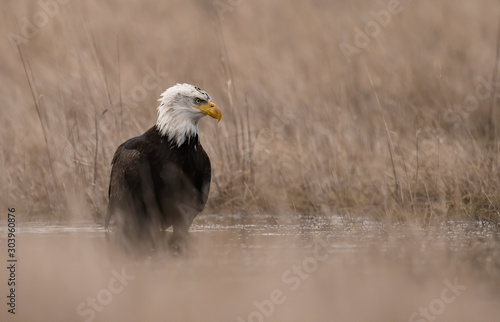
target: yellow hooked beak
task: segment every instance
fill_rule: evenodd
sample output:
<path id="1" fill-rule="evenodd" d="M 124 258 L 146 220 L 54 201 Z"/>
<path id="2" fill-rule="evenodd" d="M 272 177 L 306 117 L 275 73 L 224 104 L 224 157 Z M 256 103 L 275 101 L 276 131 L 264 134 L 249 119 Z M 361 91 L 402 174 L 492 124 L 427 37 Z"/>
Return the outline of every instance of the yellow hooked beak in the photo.
<path id="1" fill-rule="evenodd" d="M 218 123 L 221 119 L 222 115 L 221 111 L 218 106 L 214 103 L 212 102 L 207 103 L 207 104 L 199 106 L 195 106 L 195 108 L 201 110 L 202 112 L 203 113 L 212 117 L 218 120 Z"/>

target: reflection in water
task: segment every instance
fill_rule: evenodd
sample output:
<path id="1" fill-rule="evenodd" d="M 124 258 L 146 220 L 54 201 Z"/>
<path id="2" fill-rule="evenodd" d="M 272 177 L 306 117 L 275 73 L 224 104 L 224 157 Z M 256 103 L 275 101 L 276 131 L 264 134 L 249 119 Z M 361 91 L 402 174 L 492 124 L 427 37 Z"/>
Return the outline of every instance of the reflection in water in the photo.
<path id="1" fill-rule="evenodd" d="M 338 217 L 285 217 L 254 216 L 247 218 L 236 216 L 201 215 L 192 225 L 190 246 L 184 256 L 176 256 L 166 251 L 133 258 L 119 253 L 107 240 L 102 227 L 91 225 L 58 226 L 30 224 L 19 224 L 18 248 L 19 266 L 19 303 L 17 321 L 283 321 L 413 321 L 438 319 L 442 321 L 500 321 L 500 311 L 497 304 L 500 297 L 500 248 L 498 227 L 462 222 L 449 222 L 430 227 L 382 223 Z M 5 236 L 6 227 L 0 227 L 0 236 Z M 3 322 L 7 310 L 2 310 L 0 316 Z"/>

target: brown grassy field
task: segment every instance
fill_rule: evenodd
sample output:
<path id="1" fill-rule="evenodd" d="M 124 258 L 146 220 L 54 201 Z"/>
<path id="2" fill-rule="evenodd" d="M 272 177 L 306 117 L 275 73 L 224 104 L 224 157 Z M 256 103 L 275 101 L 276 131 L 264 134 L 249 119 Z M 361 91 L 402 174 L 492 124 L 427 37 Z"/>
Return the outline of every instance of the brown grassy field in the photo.
<path id="1" fill-rule="evenodd" d="M 208 91 L 224 113 L 218 126 L 211 120 L 201 121 L 201 139 L 213 163 L 213 184 L 207 213 L 289 213 L 363 215 L 392 220 L 466 218 L 499 222 L 499 156 L 497 91 L 494 85 L 499 3 L 494 0 L 477 2 L 463 0 L 377 1 L 219 1 L 217 11 L 211 1 L 59 1 L 1 1 L 0 49 L 3 54 L 0 77 L 2 190 L 0 203 L 21 209 L 29 220 L 101 220 L 106 206 L 111 157 L 118 145 L 126 139 L 140 134 L 155 123 L 158 94 L 177 82 L 190 82 Z M 341 48 L 350 48 L 348 55 Z"/>
<path id="2" fill-rule="evenodd" d="M 0 2 L 0 49 L 3 58 L 0 66 L 1 206 L 15 209 L 18 222 L 18 316 L 8 315 L 5 304 L 0 311 L 0 321 L 91 321 L 80 309 L 92 295 L 107 303 L 102 310 L 89 311 L 96 321 L 420 321 L 499 321 L 500 275 L 500 184 L 499 95 L 497 70 L 500 1 L 442 0 L 331 0 L 309 1 L 222 0 L 118 1 L 20 0 Z M 111 158 L 117 146 L 127 139 L 141 134 L 155 123 L 159 94 L 178 81 L 194 84 L 209 92 L 224 114 L 219 124 L 207 118 L 200 122 L 201 141 L 212 161 L 213 179 L 207 210 L 194 221 L 187 255 L 175 257 L 168 253 L 138 260 L 117 256 L 101 226 L 106 207 Z M 114 276 L 124 268 L 133 277 L 108 299 Z M 7 226 L 4 218 L 0 224 L 0 249 L 2 265 L 7 262 Z M 0 269 L 1 295 L 7 296 L 8 269 Z M 272 313 L 267 312 L 271 298 L 276 302 Z M 307 277 L 292 273 L 298 266 Z M 282 291 L 282 296 L 272 296 L 274 290 Z"/>

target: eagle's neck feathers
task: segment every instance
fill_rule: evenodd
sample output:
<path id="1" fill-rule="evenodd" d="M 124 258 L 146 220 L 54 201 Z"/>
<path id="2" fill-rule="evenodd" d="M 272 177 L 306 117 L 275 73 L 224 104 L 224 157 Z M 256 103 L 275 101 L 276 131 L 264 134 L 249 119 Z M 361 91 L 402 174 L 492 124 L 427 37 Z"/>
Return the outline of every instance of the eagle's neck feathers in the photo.
<path id="1" fill-rule="evenodd" d="M 179 147 L 187 141 L 188 143 L 193 138 L 198 137 L 198 122 L 202 116 L 198 113 L 194 113 L 183 108 L 175 106 L 170 106 L 162 102 L 158 108 L 158 118 L 156 124 L 156 126 L 161 136 L 166 137 L 171 142 Z"/>

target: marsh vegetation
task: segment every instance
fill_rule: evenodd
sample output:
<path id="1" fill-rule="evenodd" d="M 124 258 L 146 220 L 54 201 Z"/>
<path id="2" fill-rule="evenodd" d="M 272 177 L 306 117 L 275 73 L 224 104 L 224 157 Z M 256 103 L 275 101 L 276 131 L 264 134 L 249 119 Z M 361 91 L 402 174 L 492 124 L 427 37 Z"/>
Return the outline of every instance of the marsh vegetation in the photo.
<path id="1" fill-rule="evenodd" d="M 158 94 L 176 82 L 194 83 L 210 92 L 225 114 L 220 125 L 201 123 L 201 139 L 213 162 L 214 177 L 208 213 L 286 213 L 362 215 L 391 220 L 465 218 L 498 221 L 498 152 L 496 83 L 493 79 L 497 38 L 496 1 L 474 4 L 466 1 L 400 2 L 400 12 L 391 16 L 388 25 L 373 33 L 366 45 L 358 35 L 374 18 L 369 12 L 387 10 L 386 4 L 367 1 L 321 1 L 314 4 L 258 1 L 244 2 L 219 13 L 209 1 L 172 2 L 161 6 L 154 2 L 131 1 L 126 6 L 112 2 L 60 3 L 50 12 L 35 1 L 1 4 L 5 15 L 1 28 L 6 37 L 0 45 L 4 55 L 2 97 L 2 179 L 8 187 L 1 196 L 2 202 L 22 204 L 29 219 L 79 219 L 101 221 L 105 204 L 112 153 L 123 140 L 140 134 L 155 123 Z M 356 43 L 367 46 L 346 56 L 339 45 Z M 44 11 L 47 20 L 31 26 Z"/>
<path id="2" fill-rule="evenodd" d="M 494 0 L 388 1 L 199 1 L 54 1 L 1 1 L 1 39 L 0 133 L 3 143 L 0 153 L 2 190 L 0 205 L 16 207 L 21 229 L 20 255 L 25 264 L 21 269 L 24 322 L 45 317 L 55 320 L 84 320 L 75 307 L 104 289 L 115 271 L 127 266 L 136 278 L 97 315 L 96 320 L 158 320 L 167 315 L 179 321 L 259 321 L 260 316 L 267 321 L 394 321 L 429 319 L 418 309 L 427 308 L 438 321 L 498 321 L 500 266 L 499 226 L 500 212 L 500 142 L 498 132 L 498 15 L 500 4 Z M 176 82 L 192 83 L 208 91 L 223 113 L 221 123 L 200 122 L 200 139 L 212 162 L 213 175 L 208 207 L 194 225 L 191 252 L 183 259 L 164 254 L 145 263 L 110 257 L 100 225 L 105 215 L 111 158 L 118 145 L 128 138 L 139 135 L 155 123 L 159 94 Z M 306 265 L 308 278 L 281 277 L 295 265 Z M 448 303 L 451 293 L 443 290 L 456 280 L 467 288 Z M 319 254 L 329 256 L 312 270 L 316 245 L 324 245 Z M 60 227 L 91 227 L 67 231 Z M 270 300 L 274 314 L 266 315 Z"/>

